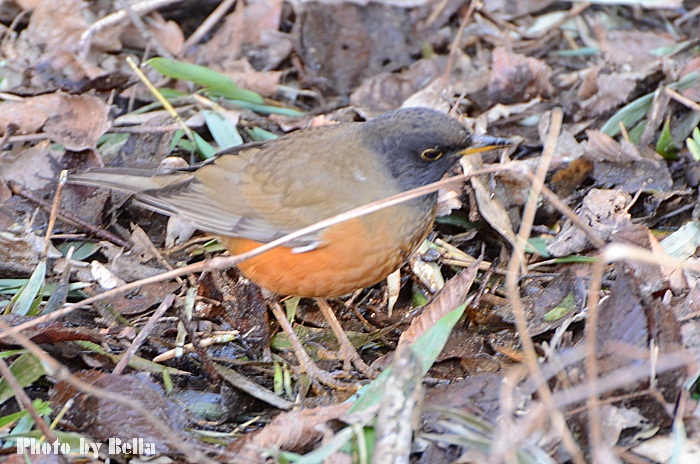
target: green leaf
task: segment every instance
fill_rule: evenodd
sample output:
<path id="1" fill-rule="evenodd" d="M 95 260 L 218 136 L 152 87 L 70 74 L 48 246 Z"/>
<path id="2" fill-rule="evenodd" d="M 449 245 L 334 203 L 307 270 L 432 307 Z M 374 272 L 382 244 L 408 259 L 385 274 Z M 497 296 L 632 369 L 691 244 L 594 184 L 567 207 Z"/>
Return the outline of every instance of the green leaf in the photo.
<path id="1" fill-rule="evenodd" d="M 634 125 L 647 114 L 651 106 L 654 97 L 654 93 L 650 93 L 635 100 L 625 106 L 617 112 L 605 123 L 601 129 L 602 132 L 612 137 L 617 136 L 620 132 L 620 121 L 626 127 L 631 127 Z"/>
<path id="2" fill-rule="evenodd" d="M 629 137 L 631 143 L 635 144 L 639 144 L 645 128 L 647 123 L 646 119 L 643 119 L 631 128 L 633 129 L 628 129 L 628 133 Z"/>
<path id="3" fill-rule="evenodd" d="M 27 410 L 22 410 L 24 411 L 20 411 L 1 417 L 0 418 L 0 429 L 3 429 L 24 417 L 29 414 Z"/>
<path id="4" fill-rule="evenodd" d="M 700 244 L 700 221 L 690 221 L 661 241 L 660 245 L 669 256 L 682 260 L 686 260 L 695 254 Z"/>
<path id="5" fill-rule="evenodd" d="M 579 256 L 565 256 L 567 257 L 555 258 L 552 262 L 559 264 L 582 263 L 593 263 L 597 262 L 601 259 L 597 257 Z"/>
<path id="6" fill-rule="evenodd" d="M 27 387 L 46 374 L 42 363 L 33 354 L 27 353 L 21 355 L 11 363 L 10 368 L 22 388 Z M 2 404 L 8 399 L 14 397 L 14 392 L 3 377 L 0 381 L 0 404 Z"/>
<path id="7" fill-rule="evenodd" d="M 667 118 L 657 141 L 656 147 L 656 151 L 662 156 L 666 159 L 676 159 L 676 155 L 678 151 L 678 147 L 676 145 L 671 132 L 670 119 L 671 118 Z"/>
<path id="8" fill-rule="evenodd" d="M 173 149 L 181 145 L 180 143 L 183 139 L 185 135 L 185 131 L 181 129 L 180 130 L 176 130 L 173 135 L 173 137 L 170 143 L 170 151 L 172 152 Z"/>
<path id="9" fill-rule="evenodd" d="M 547 251 L 547 247 L 551 240 L 552 239 L 541 237 L 533 237 L 528 240 L 529 246 L 538 254 L 544 258 L 549 258 L 550 256 L 549 252 Z"/>
<path id="10" fill-rule="evenodd" d="M 224 149 L 237 146 L 243 143 L 243 140 L 238 132 L 235 124 L 225 115 L 215 111 L 209 110 L 202 111 L 203 116 L 204 115 L 207 126 L 209 130 L 220 149 Z"/>
<path id="11" fill-rule="evenodd" d="M 147 63 L 157 71 L 164 75 L 175 79 L 186 80 L 202 86 L 207 93 L 217 96 L 229 99 L 242 101 L 255 104 L 264 104 L 264 99 L 258 93 L 239 88 L 230 78 L 221 73 L 212 70 L 203 66 L 159 57 L 147 60 Z"/>
<path id="12" fill-rule="evenodd" d="M 569 292 L 563 299 L 558 306 L 549 311 L 543 316 L 543 320 L 547 322 L 552 322 L 560 319 L 573 309 L 575 302 L 575 300 L 573 292 Z"/>
<path id="13" fill-rule="evenodd" d="M 13 350 L 8 350 L 0 351 L 0 359 L 4 359 L 9 357 L 13 357 L 27 352 L 27 350 L 25 349 L 17 349 Z"/>
<path id="14" fill-rule="evenodd" d="M 167 369 L 162 369 L 161 373 L 163 380 L 163 387 L 165 391 L 168 395 L 173 392 L 174 386 L 171 375 Z"/>
<path id="15" fill-rule="evenodd" d="M 274 140 L 280 137 L 272 132 L 268 131 L 256 126 L 246 129 L 246 131 L 251 138 L 255 141 L 263 141 Z"/>
<path id="16" fill-rule="evenodd" d="M 28 315 L 31 309 L 34 305 L 35 300 L 39 294 L 44 282 L 46 270 L 46 260 L 42 259 L 38 264 L 23 290 L 17 294 L 11 309 L 11 313 L 23 316 Z"/>
<path id="17" fill-rule="evenodd" d="M 693 45 L 695 41 L 695 39 L 689 40 L 678 43 L 671 46 L 661 47 L 650 50 L 649 53 L 650 54 L 657 57 L 670 56 L 682 51 Z"/>
<path id="18" fill-rule="evenodd" d="M 700 130 L 696 127 L 693 131 L 693 136 L 691 139 L 690 137 L 686 139 L 686 144 L 691 154 L 696 161 L 700 161 Z"/>
<path id="19" fill-rule="evenodd" d="M 442 225 L 447 225 L 460 228 L 464 230 L 470 230 L 479 229 L 480 225 L 478 223 L 470 221 L 467 214 L 463 213 L 459 211 L 454 211 L 449 215 L 436 218 L 435 223 Z"/>
<path id="20" fill-rule="evenodd" d="M 166 98 L 169 102 L 175 99 L 187 97 L 189 95 L 182 91 L 170 88 L 165 87 L 161 88 L 158 88 L 158 90 L 164 98 Z M 158 101 L 153 104 L 157 107 L 162 107 Z"/>
<path id="21" fill-rule="evenodd" d="M 119 147 L 124 144 L 129 139 L 130 135 L 126 133 L 108 133 L 103 135 L 98 139 L 97 146 L 101 151 L 108 147 L 115 146 Z"/>
<path id="22" fill-rule="evenodd" d="M 29 279 L 0 279 L 0 294 L 17 294 L 27 283 Z M 69 285 L 69 296 L 73 296 L 75 297 L 80 296 L 76 291 L 91 286 L 91 284 L 84 282 L 74 282 Z M 56 290 L 56 283 L 47 283 L 41 287 L 41 296 L 46 297 L 51 295 Z"/>
<path id="23" fill-rule="evenodd" d="M 423 306 L 428 303 L 429 299 L 424 293 L 418 290 L 414 290 L 412 294 L 412 306 L 414 307 L 418 307 Z"/>
<path id="24" fill-rule="evenodd" d="M 553 51 L 552 53 L 559 56 L 566 57 L 586 57 L 593 56 L 599 53 L 599 48 L 595 47 L 579 47 L 581 48 L 566 50 L 561 50 Z"/>
<path id="25" fill-rule="evenodd" d="M 195 132 L 192 132 L 194 139 L 196 148 L 200 155 L 206 159 L 214 157 L 218 151 L 218 150 L 201 137 L 200 135 Z"/>
<path id="26" fill-rule="evenodd" d="M 274 366 L 273 385 L 273 391 L 277 396 L 281 396 L 284 392 L 284 375 L 282 367 L 280 363 L 275 362 L 273 368 Z"/>
<path id="27" fill-rule="evenodd" d="M 231 104 L 251 110 L 261 114 L 278 114 L 286 116 L 295 117 L 299 117 L 304 115 L 304 113 L 298 110 L 290 108 L 281 107 L 270 105 L 251 103 L 243 101 L 229 100 Z"/>
<path id="28" fill-rule="evenodd" d="M 72 259 L 76 261 L 82 261 L 91 256 L 99 250 L 101 246 L 99 243 L 87 241 L 72 241 L 59 244 L 57 247 L 65 257 L 69 249 L 72 245 L 74 248 Z"/>
<path id="29" fill-rule="evenodd" d="M 300 297 L 291 297 L 284 300 L 285 312 L 288 320 L 293 321 L 300 301 Z"/>

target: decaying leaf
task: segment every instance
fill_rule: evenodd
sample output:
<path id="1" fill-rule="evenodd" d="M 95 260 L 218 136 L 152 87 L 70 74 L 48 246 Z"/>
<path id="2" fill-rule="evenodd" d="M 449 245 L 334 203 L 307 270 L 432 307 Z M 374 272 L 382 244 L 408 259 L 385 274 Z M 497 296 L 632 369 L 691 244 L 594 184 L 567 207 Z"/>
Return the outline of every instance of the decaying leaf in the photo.
<path id="1" fill-rule="evenodd" d="M 489 96 L 492 102 L 506 104 L 525 102 L 537 97 L 550 97 L 554 90 L 550 82 L 552 70 L 545 62 L 532 58 L 510 52 L 500 46 L 493 51 L 492 60 L 492 72 L 488 87 Z"/>
<path id="2" fill-rule="evenodd" d="M 54 141 L 61 144 L 67 149 L 77 151 L 95 147 L 98 139 L 112 126 L 108 117 L 109 108 L 98 98 L 91 96 L 72 96 L 58 93 L 33 97 L 17 102 L 6 102 L 1 105 L 0 120 L 0 131 L 4 132 L 10 123 L 16 125 L 22 133 L 34 133 L 43 128 L 44 132 Z"/>

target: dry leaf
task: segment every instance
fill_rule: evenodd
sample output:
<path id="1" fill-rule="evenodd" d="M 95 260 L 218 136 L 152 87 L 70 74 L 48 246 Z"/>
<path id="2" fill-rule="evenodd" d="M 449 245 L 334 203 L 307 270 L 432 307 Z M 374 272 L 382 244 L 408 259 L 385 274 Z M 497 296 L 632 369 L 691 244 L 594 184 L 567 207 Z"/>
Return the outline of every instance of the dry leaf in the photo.
<path id="1" fill-rule="evenodd" d="M 492 59 L 492 72 L 488 87 L 489 99 L 495 103 L 509 104 L 528 101 L 536 97 L 549 97 L 553 92 L 553 88 L 550 82 L 552 71 L 550 67 L 544 62 L 531 57 L 509 52 L 504 47 L 499 47 L 493 50 Z"/>
<path id="2" fill-rule="evenodd" d="M 27 29 L 22 32 L 22 38 L 36 47 L 40 47 L 45 52 L 56 50 L 62 50 L 77 51 L 82 34 L 92 25 L 85 19 L 90 17 L 89 4 L 82 0 L 51 0 L 37 3 L 32 13 Z M 92 40 L 93 48 L 104 51 L 117 51 L 121 49 L 121 43 L 117 40 L 124 25 L 119 24 L 99 30 Z"/>
<path id="3" fill-rule="evenodd" d="M 466 301 L 467 295 L 475 279 L 480 261 L 462 271 L 455 277 L 449 280 L 445 285 L 442 290 L 424 310 L 421 315 L 413 320 L 410 327 L 400 336 L 399 344 L 411 344 L 416 340 L 445 315 L 449 312 L 455 309 Z"/>
<path id="4" fill-rule="evenodd" d="M 9 124 L 17 125 L 21 133 L 34 133 L 43 127 L 44 131 L 50 136 L 52 140 L 63 145 L 66 149 L 77 151 L 95 147 L 98 140 L 111 126 L 108 116 L 109 108 L 97 97 L 86 95 L 69 95 L 57 93 L 33 97 L 17 102 L 7 102 L 0 105 L 3 110 L 0 114 L 0 131 L 5 132 Z"/>
<path id="5" fill-rule="evenodd" d="M 58 163 L 61 157 L 61 153 L 56 151 L 51 151 L 51 144 L 47 139 L 32 147 L 23 149 L 18 149 L 8 152 L 0 154 L 0 175 L 6 181 L 12 181 L 31 191 L 39 190 L 49 186 L 56 181 L 59 169 L 57 169 Z"/>

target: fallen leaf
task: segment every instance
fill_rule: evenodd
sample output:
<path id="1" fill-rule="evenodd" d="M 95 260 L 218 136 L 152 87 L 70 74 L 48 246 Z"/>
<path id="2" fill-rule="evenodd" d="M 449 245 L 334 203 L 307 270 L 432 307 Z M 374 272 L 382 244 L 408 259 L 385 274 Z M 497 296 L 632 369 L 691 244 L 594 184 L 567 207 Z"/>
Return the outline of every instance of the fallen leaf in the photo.
<path id="1" fill-rule="evenodd" d="M 56 183 L 60 169 L 58 168 L 61 152 L 51 150 L 51 144 L 48 140 L 44 140 L 29 148 L 22 148 L 0 154 L 0 175 L 5 181 L 17 183 L 25 189 L 31 191 L 41 190 Z"/>
<path id="2" fill-rule="evenodd" d="M 143 443 L 153 443 L 157 454 L 171 452 L 178 449 L 170 440 L 187 441 L 183 433 L 188 420 L 186 413 L 181 405 L 169 399 L 165 394 L 161 386 L 157 384 L 146 374 L 129 374 L 123 375 L 107 374 L 96 371 L 83 371 L 75 375 L 81 380 L 94 386 L 120 395 L 133 401 L 133 408 L 129 408 L 108 399 L 97 398 L 78 390 L 72 385 L 64 381 L 58 381 L 51 392 L 51 400 L 54 408 L 58 410 L 64 407 L 69 399 L 75 399 L 64 418 L 74 424 L 82 432 L 99 441 L 105 441 L 117 438 L 130 443 L 136 437 L 143 439 Z M 169 428 L 169 435 L 165 435 L 151 425 L 138 411 L 146 411 Z"/>
<path id="3" fill-rule="evenodd" d="M 502 47 L 497 47 L 492 54 L 492 72 L 488 87 L 489 99 L 494 103 L 510 104 L 529 101 L 536 97 L 548 97 L 552 95 L 554 89 L 550 82 L 552 70 L 545 62 L 526 56 L 510 52 Z"/>
<path id="4" fill-rule="evenodd" d="M 45 52 L 59 49 L 73 51 L 77 51 L 82 34 L 90 27 L 90 23 L 85 19 L 90 17 L 89 3 L 82 0 L 53 0 L 38 2 L 33 10 L 28 26 L 19 37 L 35 47 L 39 47 Z M 96 49 L 103 51 L 117 51 L 121 49 L 121 44 L 118 40 L 120 30 L 125 27 L 125 23 L 120 23 L 99 30 L 92 39 L 92 46 Z"/>
<path id="5" fill-rule="evenodd" d="M 17 125 L 22 133 L 34 133 L 43 127 L 44 131 L 54 141 L 63 145 L 66 149 L 77 151 L 95 147 L 98 140 L 111 126 L 108 116 L 109 109 L 99 98 L 87 95 L 77 96 L 58 93 L 28 98 L 17 102 L 6 102 L 0 105 L 0 131 L 4 132 L 10 123 Z"/>

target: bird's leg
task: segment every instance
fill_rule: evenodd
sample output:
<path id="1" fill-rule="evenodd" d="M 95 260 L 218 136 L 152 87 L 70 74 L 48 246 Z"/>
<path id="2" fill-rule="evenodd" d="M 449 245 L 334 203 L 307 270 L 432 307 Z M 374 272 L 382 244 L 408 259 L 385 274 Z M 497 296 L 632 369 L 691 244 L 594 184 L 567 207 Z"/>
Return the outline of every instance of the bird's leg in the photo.
<path id="1" fill-rule="evenodd" d="M 342 390 L 356 390 L 360 387 L 353 383 L 342 382 L 336 379 L 334 375 L 320 368 L 309 356 L 293 329 L 279 303 L 275 301 L 271 301 L 271 306 L 273 314 L 283 330 L 287 335 L 289 339 L 291 347 L 295 354 L 299 362 L 301 370 L 304 372 L 313 380 L 330 387 Z"/>
<path id="2" fill-rule="evenodd" d="M 362 374 L 371 379 L 377 377 L 377 372 L 365 363 L 347 336 L 329 305 L 326 299 L 320 298 L 316 298 L 317 304 L 323 316 L 329 324 L 339 343 L 340 347 L 338 351 L 339 358 L 343 360 L 345 369 L 349 370 L 348 364 L 351 362 Z"/>

